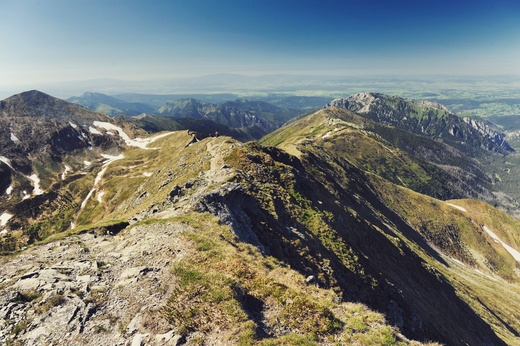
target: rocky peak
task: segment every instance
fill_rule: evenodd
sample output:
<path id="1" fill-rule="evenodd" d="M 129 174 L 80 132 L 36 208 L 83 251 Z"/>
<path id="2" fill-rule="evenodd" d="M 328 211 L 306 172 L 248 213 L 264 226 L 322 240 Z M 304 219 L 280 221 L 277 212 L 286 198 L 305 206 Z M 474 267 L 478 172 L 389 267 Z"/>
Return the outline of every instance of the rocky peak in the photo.
<path id="1" fill-rule="evenodd" d="M 467 153 L 475 156 L 477 148 L 502 153 L 514 151 L 505 140 L 505 134 L 481 122 L 467 119 L 465 120 L 450 112 L 445 106 L 426 100 L 417 101 L 405 99 L 398 96 L 392 96 L 376 93 L 360 93 L 346 98 L 333 100 L 326 106 L 333 106 L 347 109 L 371 120 L 400 128 L 413 133 L 450 143 Z"/>
<path id="2" fill-rule="evenodd" d="M 376 107 L 385 105 L 394 108 L 399 108 L 400 105 L 405 104 L 410 104 L 423 110 L 434 109 L 449 113 L 449 111 L 444 105 L 426 100 L 418 100 L 420 101 L 406 99 L 396 96 L 392 96 L 379 93 L 371 93 L 363 92 L 351 96 L 347 98 L 339 98 L 330 102 L 327 106 L 334 106 L 349 109 L 352 111 L 362 114 L 368 113 Z"/>
<path id="3" fill-rule="evenodd" d="M 6 99 L 0 104 L 0 108 L 3 112 L 12 113 L 16 112 L 18 115 L 33 116 L 49 116 L 52 109 L 62 107 L 68 103 L 37 90 L 32 90 L 15 95 L 14 95 Z"/>
<path id="4" fill-rule="evenodd" d="M 484 121 L 480 121 L 472 118 L 464 117 L 463 121 L 470 126 L 484 137 L 489 138 L 492 143 L 509 151 L 514 151 L 514 150 L 505 139 L 505 134 L 498 129 L 495 125 L 489 122 Z M 489 150 L 493 150 L 490 147 Z"/>
<path id="5" fill-rule="evenodd" d="M 9 169 L 3 167 L 4 176 L 9 185 L 4 184 L 0 190 L 0 200 L 4 207 L 10 207 L 25 198 L 33 197 L 40 194 L 40 188 L 46 192 L 60 175 L 65 166 L 73 170 L 82 168 L 81 160 L 73 167 L 72 162 L 67 165 L 63 161 L 64 157 L 70 154 L 82 152 L 87 161 L 91 161 L 99 156 L 102 151 L 122 145 L 121 137 L 102 128 L 97 129 L 96 124 L 108 124 L 112 122 L 108 116 L 91 111 L 85 108 L 51 96 L 37 90 L 33 90 L 12 96 L 0 102 L 0 156 L 11 163 Z"/>

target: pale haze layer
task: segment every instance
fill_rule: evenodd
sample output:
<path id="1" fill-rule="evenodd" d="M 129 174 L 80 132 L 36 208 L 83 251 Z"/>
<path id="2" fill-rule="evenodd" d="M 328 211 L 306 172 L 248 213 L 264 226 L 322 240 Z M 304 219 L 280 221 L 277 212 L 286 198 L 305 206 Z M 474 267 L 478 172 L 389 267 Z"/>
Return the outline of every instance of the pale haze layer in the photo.
<path id="1" fill-rule="evenodd" d="M 281 74 L 301 74 L 355 76 L 402 75 L 520 75 L 520 1 L 514 0 L 419 0 L 310 1 L 306 0 L 226 0 L 126 1 L 104 0 L 3 0 L 0 4 L 2 15 L 0 23 L 0 88 L 50 82 L 110 78 L 128 80 L 144 80 L 191 77 L 220 73 L 236 73 L 248 75 Z"/>

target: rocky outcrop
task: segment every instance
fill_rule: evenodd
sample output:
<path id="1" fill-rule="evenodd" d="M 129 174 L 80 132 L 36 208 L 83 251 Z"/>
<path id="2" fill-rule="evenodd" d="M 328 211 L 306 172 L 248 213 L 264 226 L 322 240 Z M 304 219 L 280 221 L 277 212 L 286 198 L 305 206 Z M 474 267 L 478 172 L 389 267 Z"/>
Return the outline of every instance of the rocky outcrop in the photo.
<path id="1" fill-rule="evenodd" d="M 189 98 L 167 103 L 156 111 L 158 115 L 176 118 L 184 118 L 205 119 L 234 128 L 257 128 L 262 130 L 266 134 L 276 129 L 290 119 L 298 115 L 299 111 L 282 108 L 271 105 L 265 102 L 257 101 L 238 100 L 225 102 L 221 104 L 214 104 L 200 101 L 195 99 Z"/>
<path id="2" fill-rule="evenodd" d="M 360 93 L 345 99 L 335 99 L 326 106 L 332 106 L 344 108 L 375 121 L 400 128 L 410 132 L 431 138 L 441 140 L 473 156 L 477 156 L 476 148 L 498 153 L 504 154 L 514 151 L 505 140 L 505 134 L 493 128 L 489 124 L 471 119 L 463 119 L 450 112 L 447 108 L 439 104 L 428 101 L 421 101 L 409 100 L 396 96 L 392 96 L 376 93 Z"/>
<path id="3" fill-rule="evenodd" d="M 154 224 L 146 226 L 137 226 L 120 234 L 113 236 L 100 230 L 93 230 L 59 241 L 27 250 L 15 260 L 3 264 L 0 276 L 0 344 L 5 344 L 15 338 L 24 345 L 49 344 L 59 340 L 61 345 L 127 345 L 131 344 L 162 345 L 176 345 L 183 337 L 175 332 L 161 317 L 158 310 L 169 296 L 172 264 L 184 256 L 185 251 L 178 236 L 188 225 L 170 224 L 164 225 Z"/>
<path id="4" fill-rule="evenodd" d="M 514 151 L 509 144 L 505 139 L 506 135 L 502 132 L 493 124 L 489 122 L 485 121 L 481 121 L 465 117 L 464 116 L 463 121 L 466 123 L 479 133 L 485 138 L 489 139 L 493 145 L 488 146 L 487 149 L 491 151 L 496 146 L 506 149 L 508 151 Z"/>

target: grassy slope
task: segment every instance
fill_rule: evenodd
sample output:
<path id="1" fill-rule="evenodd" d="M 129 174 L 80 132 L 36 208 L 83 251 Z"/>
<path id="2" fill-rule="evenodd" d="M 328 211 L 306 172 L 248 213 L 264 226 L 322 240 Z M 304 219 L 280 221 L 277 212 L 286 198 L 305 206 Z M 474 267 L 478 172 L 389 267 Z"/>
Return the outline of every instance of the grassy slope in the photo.
<path id="1" fill-rule="evenodd" d="M 290 124 L 268 135 L 261 140 L 261 144 L 276 146 L 292 154 L 298 154 L 298 145 L 311 141 L 317 145 L 321 146 L 337 159 L 346 160 L 363 170 L 376 174 L 392 182 L 431 196 L 444 199 L 464 197 L 464 193 L 471 193 L 477 195 L 483 193 L 480 186 L 472 187 L 470 183 L 485 184 L 477 174 L 471 174 L 472 180 L 457 173 L 459 169 L 450 167 L 445 164 L 442 168 L 424 161 L 419 161 L 405 151 L 397 148 L 399 144 L 420 148 L 417 144 L 419 137 L 391 127 L 380 127 L 368 120 L 343 109 L 331 107 L 320 111 L 312 115 Z M 445 148 L 440 145 L 435 147 L 433 142 L 429 144 L 434 148 L 427 148 L 422 151 L 442 152 Z M 391 140 L 395 137 L 403 138 L 398 143 L 393 140 L 394 145 L 380 136 L 387 136 Z M 431 141 L 423 138 L 423 143 Z M 449 157 L 457 158 L 456 153 Z"/>
<path id="2" fill-rule="evenodd" d="M 187 222 L 197 231 L 184 234 L 191 254 L 172 268 L 177 278 L 175 293 L 166 303 L 162 313 L 172 324 L 187 333 L 202 332 L 205 339 L 220 338 L 221 342 L 246 345 L 256 343 L 264 345 L 293 345 L 337 342 L 347 344 L 371 345 L 420 344 L 408 341 L 399 334 L 397 329 L 389 325 L 382 315 L 359 303 L 340 302 L 336 291 L 305 284 L 304 277 L 276 258 L 263 255 L 256 247 L 240 242 L 227 226 L 220 225 L 218 220 L 208 215 L 191 212 L 187 215 L 160 222 Z M 80 217 L 84 226 L 106 222 L 110 219 L 126 219 L 155 206 L 162 208 L 169 207 L 160 204 L 168 199 L 169 192 L 175 187 L 196 179 L 209 168 L 212 155 L 208 150 L 208 143 L 220 143 L 225 162 L 238 168 L 249 169 L 251 164 L 248 147 L 227 138 L 209 139 L 185 148 L 190 138 L 184 131 L 175 133 L 152 144 L 157 150 L 130 149 L 124 152 L 125 158 L 114 162 L 108 168 L 97 193 L 104 191 L 101 203 L 93 196 Z M 322 214 L 316 215 L 309 209 L 303 221 L 312 229 L 323 225 Z M 296 251 L 310 255 L 303 245 L 295 242 Z M 273 200 L 264 200 L 265 208 L 273 212 Z M 216 332 L 220 329 L 227 330 L 222 336 Z M 269 188 L 278 189 L 278 184 L 273 184 Z"/>
<path id="3" fill-rule="evenodd" d="M 387 156 L 380 142 L 373 145 L 373 140 L 367 134 L 357 130 L 360 126 L 360 122 L 346 124 L 341 122 L 342 130 L 331 117 L 343 115 L 334 109 L 329 112 L 330 118 L 322 111 L 279 130 L 263 139 L 262 143 L 279 147 L 302 156 L 303 147 L 315 138 L 319 138 L 316 142 L 332 155 L 338 157 L 345 156 L 352 163 L 359 167 L 376 174 L 371 179 L 380 198 L 393 210 L 446 255 L 464 263 L 462 266 L 453 260 L 450 266 L 442 265 L 428 257 L 423 258 L 447 277 L 457 288 L 458 294 L 490 324 L 500 336 L 510 344 L 518 343 L 515 330 L 519 330 L 518 318 L 519 308 L 509 302 L 517 300 L 519 291 L 517 287 L 518 277 L 518 264 L 502 246 L 492 241 L 482 229 L 483 224 L 489 227 L 504 241 L 516 249 L 520 248 L 518 241 L 520 225 L 518 221 L 486 204 L 471 200 L 457 201 L 452 203 L 467 207 L 468 212 L 463 212 L 446 203 L 389 183 L 396 180 L 383 170 L 394 170 L 401 173 L 393 176 L 400 176 L 404 170 L 414 166 L 401 159 L 399 151 L 385 150 L 394 156 Z M 330 136 L 331 131 L 348 137 L 349 146 L 330 145 L 322 138 Z M 366 165 L 369 161 L 382 163 L 385 167 Z M 369 157 L 374 153 L 385 153 L 379 156 L 378 161 Z M 402 233 L 400 237 L 404 242 L 411 243 Z M 494 298 L 491 294 L 494 290 L 501 293 Z M 401 180 L 400 185 L 410 185 Z M 476 269 L 488 274 L 479 274 Z M 422 176 L 413 170 L 418 178 Z M 485 275 L 493 275 L 492 279 Z"/>
<path id="4" fill-rule="evenodd" d="M 404 188 L 390 184 L 374 176 L 372 180 L 379 194 L 388 206 L 416 228 L 444 254 L 448 260 L 449 265 L 445 266 L 435 262 L 429 262 L 456 287 L 459 295 L 492 326 L 495 331 L 510 345 L 519 344 L 518 335 L 516 331 L 520 330 L 520 309 L 515 303 L 520 296 L 519 279 L 519 265 L 503 247 L 495 242 L 481 229 L 484 224 L 498 235 L 500 239 L 516 249 L 520 248 L 520 221 L 482 202 L 474 200 L 455 200 L 445 202 L 433 199 Z M 460 210 L 450 204 L 464 208 L 467 211 Z"/>
<path id="5" fill-rule="evenodd" d="M 244 345 L 256 344 L 265 345 L 311 345 L 326 343 L 368 345 L 421 344 L 417 342 L 405 341 L 395 328 L 388 325 L 382 315 L 371 310 L 362 304 L 338 301 L 334 291 L 305 284 L 305 277 L 286 266 L 275 258 L 265 256 L 255 247 L 239 241 L 229 228 L 218 225 L 219 220 L 207 214 L 192 214 L 171 221 L 186 222 L 193 227 L 195 231 L 184 234 L 190 249 L 189 255 L 180 263 L 174 266 L 173 271 L 178 279 L 175 290 L 162 311 L 165 317 L 184 332 L 197 331 L 206 333 L 205 340 L 216 338 L 223 342 Z M 224 341 L 222 333 L 215 333 L 219 329 L 225 329 Z"/>
<path id="6" fill-rule="evenodd" d="M 226 138 L 210 139 L 185 148 L 190 138 L 185 132 L 178 132 L 155 142 L 155 150 L 130 149 L 124 152 L 125 158 L 111 163 L 96 193 L 105 192 L 99 203 L 97 193 L 90 200 L 80 218 L 84 225 L 107 222 L 111 219 L 127 219 L 147 210 L 174 207 L 167 202 L 172 189 L 198 178 L 209 169 L 212 156 L 207 145 L 210 141 L 220 143 L 225 162 L 239 170 L 236 179 L 249 188 L 259 206 L 252 212 L 265 211 L 264 219 L 254 226 L 258 227 L 257 234 L 267 237 L 264 243 L 280 242 L 271 250 L 274 258 L 262 256 L 256 248 L 236 241 L 228 230 L 206 216 L 194 213 L 179 221 L 198 224 L 196 234 L 185 235 L 193 244 L 193 255 L 173 269 L 179 279 L 179 290 L 165 307 L 165 314 L 175 326 L 182 325 L 187 331 L 200 330 L 211 336 L 220 326 L 220 322 L 227 323 L 231 334 L 227 336 L 232 342 L 248 344 L 257 341 L 262 332 L 273 332 L 276 337 L 262 340 L 266 344 L 299 344 L 303 342 L 335 342 L 369 344 L 396 344 L 399 338 L 395 329 L 387 325 L 382 316 L 359 304 L 341 303 L 334 297 L 352 294 L 344 287 L 368 288 L 364 295 L 368 297 L 386 287 L 385 276 L 400 281 L 399 275 L 412 275 L 415 264 L 413 256 L 422 258 L 419 275 L 424 275 L 425 262 L 456 285 L 460 293 L 495 329 L 505 340 L 514 340 L 511 330 L 504 328 L 505 323 L 517 328 L 511 317 L 518 313 L 513 306 L 502 315 L 496 313 L 497 302 L 490 296 L 480 294 L 479 284 L 492 292 L 492 282 L 473 284 L 471 275 L 462 269 L 460 275 L 436 262 L 417 242 L 409 239 L 396 224 L 391 226 L 392 232 L 386 231 L 385 217 L 374 215 L 381 212 L 374 206 L 363 210 L 362 203 L 370 204 L 362 189 L 356 192 L 357 179 L 344 171 L 339 161 L 331 170 L 337 177 L 323 176 L 322 191 L 308 191 L 296 182 L 313 182 L 303 176 L 295 177 L 292 167 L 273 162 L 272 157 L 284 155 L 280 153 L 261 153 L 264 149 L 243 145 Z M 326 134 L 330 129 L 314 126 L 313 117 L 288 125 L 306 135 L 296 139 L 284 138 L 284 132 L 275 133 L 274 142 L 297 153 L 308 159 L 308 137 Z M 333 290 L 317 289 L 303 284 L 303 276 L 308 270 L 319 273 L 317 280 Z M 417 194 L 414 207 L 423 206 L 434 215 L 435 203 L 442 203 Z M 298 231 L 304 233 L 304 239 L 294 236 L 280 236 L 287 225 L 296 225 Z M 453 256 L 470 263 L 472 254 L 453 246 Z M 388 261 L 386 256 L 395 256 L 387 272 L 377 274 L 377 265 Z M 376 249 L 369 248 L 363 237 L 379 239 Z M 482 300 L 490 310 L 479 309 L 472 294 Z M 455 208 L 447 206 L 446 217 L 461 214 Z M 412 216 L 403 214 L 411 208 L 405 205 L 401 211 L 405 220 L 413 221 Z M 187 317 L 208 315 L 212 317 L 197 319 L 195 323 Z M 346 278 L 359 281 L 342 286 Z M 399 214 L 400 204 L 389 205 Z M 504 290 L 504 302 L 513 296 Z M 276 328 L 285 328 L 289 333 L 276 332 Z M 300 273 L 288 271 L 288 264 Z M 504 273 L 511 274 L 505 262 Z M 184 300 L 191 301 L 193 305 L 182 304 Z M 408 261 L 405 267 L 399 267 L 404 260 Z M 382 251 L 390 253 L 380 258 Z M 396 187 L 388 183 L 387 189 Z M 346 218 L 340 222 L 338 215 Z M 320 172 L 308 172 L 318 176 Z M 398 287 L 406 287 L 403 281 Z M 347 229 L 337 228 L 340 224 Z"/>

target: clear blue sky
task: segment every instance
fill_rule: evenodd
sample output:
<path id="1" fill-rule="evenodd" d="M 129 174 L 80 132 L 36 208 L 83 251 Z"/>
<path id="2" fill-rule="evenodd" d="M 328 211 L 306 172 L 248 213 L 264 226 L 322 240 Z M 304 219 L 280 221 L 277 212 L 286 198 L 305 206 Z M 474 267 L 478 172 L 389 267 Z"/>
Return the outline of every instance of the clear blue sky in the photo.
<path id="1" fill-rule="evenodd" d="M 475 75 L 520 74 L 520 0 L 347 0 L 339 1 L 315 0 L 170 0 L 0 0 L 0 86 L 58 81 L 110 78 L 129 80 L 199 76 L 217 73 L 236 73 L 248 75 L 276 74 L 281 73 L 353 76 L 402 75 Z"/>

